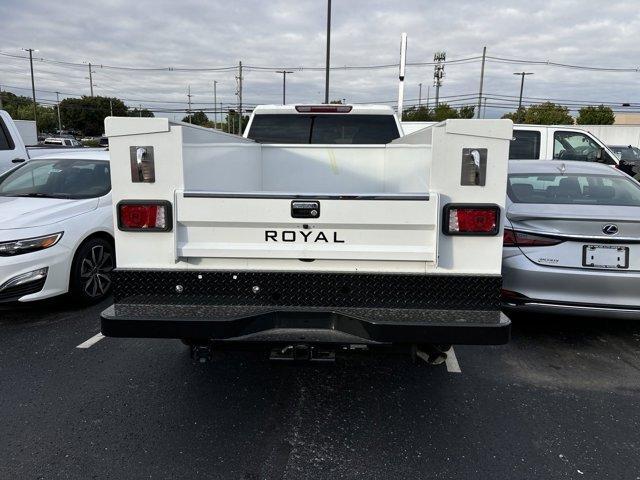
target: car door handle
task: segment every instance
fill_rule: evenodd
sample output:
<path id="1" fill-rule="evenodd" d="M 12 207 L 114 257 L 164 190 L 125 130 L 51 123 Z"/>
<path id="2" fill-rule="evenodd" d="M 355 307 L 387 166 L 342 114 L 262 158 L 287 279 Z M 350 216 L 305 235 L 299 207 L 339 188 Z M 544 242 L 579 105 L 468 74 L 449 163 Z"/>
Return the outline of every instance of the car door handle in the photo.
<path id="1" fill-rule="evenodd" d="M 21 163 L 26 161 L 25 159 L 21 158 L 15 158 L 10 161 L 13 163 Z"/>

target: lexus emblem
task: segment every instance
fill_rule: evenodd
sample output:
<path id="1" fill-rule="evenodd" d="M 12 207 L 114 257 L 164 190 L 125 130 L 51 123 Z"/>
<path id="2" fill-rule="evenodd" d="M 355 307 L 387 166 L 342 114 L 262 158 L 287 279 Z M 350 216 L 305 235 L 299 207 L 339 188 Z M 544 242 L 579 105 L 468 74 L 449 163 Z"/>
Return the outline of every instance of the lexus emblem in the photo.
<path id="1" fill-rule="evenodd" d="M 617 225 L 613 224 L 607 224 L 602 227 L 603 234 L 604 233 L 607 235 L 613 235 L 617 234 L 619 230 Z"/>

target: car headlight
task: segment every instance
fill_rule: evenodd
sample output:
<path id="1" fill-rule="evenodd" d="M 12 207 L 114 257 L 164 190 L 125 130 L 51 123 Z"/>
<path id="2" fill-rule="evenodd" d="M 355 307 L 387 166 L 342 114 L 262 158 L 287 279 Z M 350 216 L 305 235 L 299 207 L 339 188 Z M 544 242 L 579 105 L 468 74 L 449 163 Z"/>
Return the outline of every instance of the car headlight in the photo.
<path id="1" fill-rule="evenodd" d="M 23 239 L 0 243 L 0 256 L 10 256 L 23 254 L 27 253 L 52 247 L 62 238 L 64 232 L 59 232 L 53 234 L 37 237 Z"/>

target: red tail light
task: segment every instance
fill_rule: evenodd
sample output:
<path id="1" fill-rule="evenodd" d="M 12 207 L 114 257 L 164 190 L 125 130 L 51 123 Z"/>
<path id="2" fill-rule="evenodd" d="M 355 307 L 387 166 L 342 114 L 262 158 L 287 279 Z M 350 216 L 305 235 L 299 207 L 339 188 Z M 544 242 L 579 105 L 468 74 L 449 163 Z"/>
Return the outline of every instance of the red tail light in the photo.
<path id="1" fill-rule="evenodd" d="M 352 110 L 352 106 L 342 105 L 319 105 L 315 106 L 311 105 L 299 105 L 295 107 L 297 112 L 302 113 L 348 113 Z"/>
<path id="2" fill-rule="evenodd" d="M 171 206 L 170 202 L 164 201 L 122 201 L 117 205 L 118 219 L 117 217 L 119 230 L 126 231 L 170 231 L 172 227 Z"/>
<path id="3" fill-rule="evenodd" d="M 497 205 L 458 205 L 450 204 L 445 206 L 444 211 L 443 233 L 450 235 L 483 235 L 494 236 L 499 233 L 500 210 Z"/>
<path id="4" fill-rule="evenodd" d="M 539 235 L 532 234 L 505 228 L 503 238 L 503 245 L 506 247 L 513 247 L 520 246 L 518 247 L 537 246 L 550 246 L 559 244 L 563 242 L 563 240 Z"/>

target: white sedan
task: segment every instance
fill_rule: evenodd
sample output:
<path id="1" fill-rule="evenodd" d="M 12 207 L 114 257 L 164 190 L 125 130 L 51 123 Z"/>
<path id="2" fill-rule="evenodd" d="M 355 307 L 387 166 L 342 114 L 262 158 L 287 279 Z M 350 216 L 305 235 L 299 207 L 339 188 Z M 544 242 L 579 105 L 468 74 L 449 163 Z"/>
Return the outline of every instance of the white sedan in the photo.
<path id="1" fill-rule="evenodd" d="M 111 285 L 110 273 L 115 266 L 109 157 L 108 152 L 75 152 L 36 158 L 0 176 L 0 302 L 18 301 L 25 302 L 51 297 L 69 292 L 81 302 L 98 302 L 110 293 Z"/>

